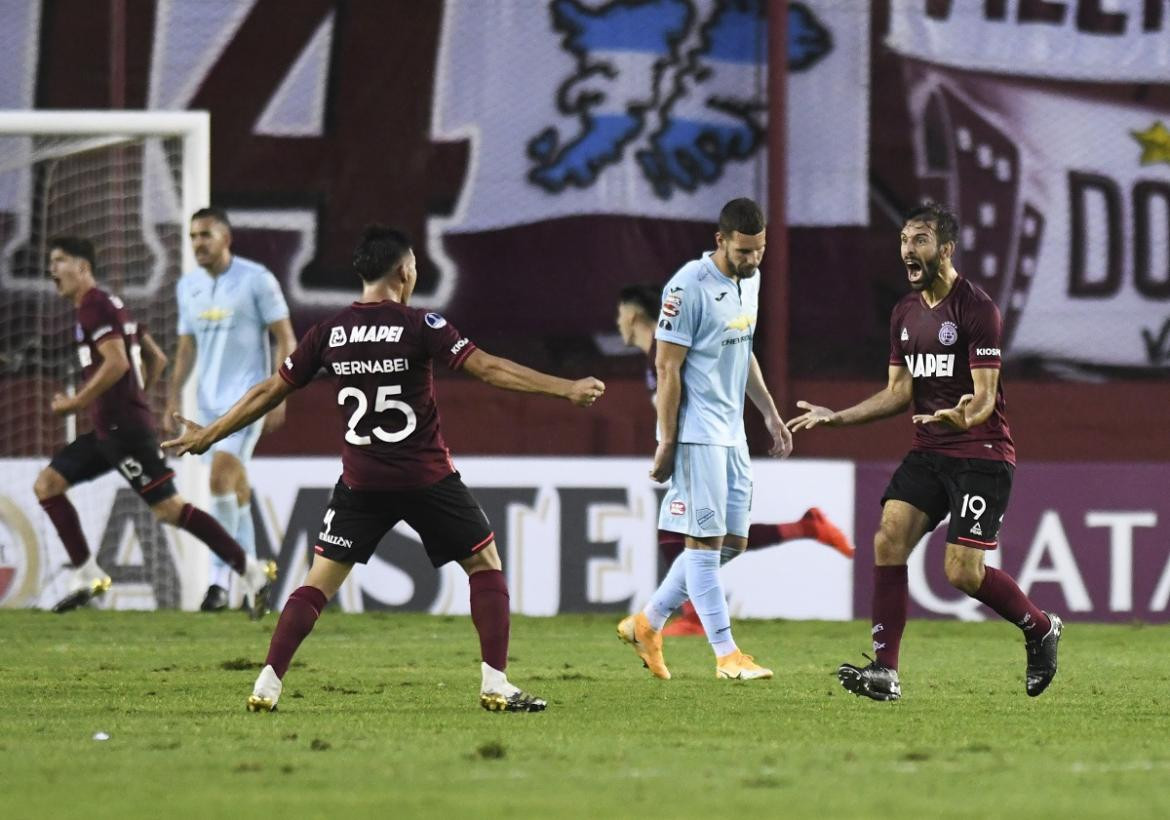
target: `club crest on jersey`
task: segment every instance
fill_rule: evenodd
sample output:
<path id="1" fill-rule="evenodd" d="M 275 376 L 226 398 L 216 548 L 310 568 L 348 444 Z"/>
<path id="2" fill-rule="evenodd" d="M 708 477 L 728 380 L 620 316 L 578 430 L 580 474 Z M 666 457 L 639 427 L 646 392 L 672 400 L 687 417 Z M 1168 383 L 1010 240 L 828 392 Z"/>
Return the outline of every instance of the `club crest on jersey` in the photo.
<path id="1" fill-rule="evenodd" d="M 440 329 L 445 326 L 447 322 L 444 317 L 437 313 L 429 312 L 424 317 L 426 324 L 433 329 Z"/>
<path id="2" fill-rule="evenodd" d="M 938 339 L 941 344 L 948 346 L 953 345 L 958 339 L 958 329 L 956 324 L 951 321 L 944 321 L 941 326 L 938 333 Z"/>
<path id="3" fill-rule="evenodd" d="M 911 354 L 904 357 L 908 369 L 914 378 L 927 377 L 949 377 L 954 375 L 954 364 L 955 358 L 954 354 Z"/>

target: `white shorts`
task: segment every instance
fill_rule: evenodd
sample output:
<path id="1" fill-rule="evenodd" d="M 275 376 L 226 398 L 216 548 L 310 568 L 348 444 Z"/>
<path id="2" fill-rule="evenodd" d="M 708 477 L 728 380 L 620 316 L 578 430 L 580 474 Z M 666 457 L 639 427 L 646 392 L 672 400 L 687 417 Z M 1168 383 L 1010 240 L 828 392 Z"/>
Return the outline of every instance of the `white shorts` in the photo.
<path id="1" fill-rule="evenodd" d="M 263 417 L 214 444 L 202 457 L 204 463 L 210 464 L 215 452 L 225 452 L 236 457 L 245 467 L 250 460 L 260 437 L 263 425 Z M 199 423 L 203 425 L 209 424 L 221 415 L 200 409 L 197 414 Z"/>
<path id="2" fill-rule="evenodd" d="M 753 484 L 750 459 L 746 443 L 730 447 L 714 445 L 680 443 L 676 449 L 673 475 L 661 505 L 658 528 L 663 530 L 682 533 L 698 538 L 716 537 L 730 534 L 743 537 L 748 536 Z"/>

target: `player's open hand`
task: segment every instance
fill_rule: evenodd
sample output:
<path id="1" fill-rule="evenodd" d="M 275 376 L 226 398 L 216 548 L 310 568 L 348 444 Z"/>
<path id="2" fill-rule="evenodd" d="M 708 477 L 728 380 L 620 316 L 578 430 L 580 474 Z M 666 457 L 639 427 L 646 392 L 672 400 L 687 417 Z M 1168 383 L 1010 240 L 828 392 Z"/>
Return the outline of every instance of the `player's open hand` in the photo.
<path id="1" fill-rule="evenodd" d="M 649 475 L 655 482 L 664 483 L 670 479 L 673 473 L 676 444 L 672 442 L 658 442 L 652 466 Z"/>
<path id="2" fill-rule="evenodd" d="M 974 399 L 974 394 L 964 394 L 953 408 L 947 408 L 941 409 L 932 414 L 915 414 L 911 420 L 916 424 L 940 423 L 956 431 L 964 431 L 969 429 L 970 425 L 966 417 L 965 409 Z"/>
<path id="3" fill-rule="evenodd" d="M 835 412 L 826 407 L 814 405 L 805 401 L 797 401 L 796 406 L 806 411 L 806 412 L 789 420 L 787 427 L 791 432 L 795 432 L 806 429 L 811 429 L 822 424 L 831 426 L 835 425 L 837 421 Z"/>
<path id="4" fill-rule="evenodd" d="M 172 451 L 174 455 L 179 456 L 189 453 L 198 455 L 207 451 L 213 442 L 207 439 L 202 426 L 181 416 L 177 411 L 173 416 L 175 422 L 184 429 L 178 437 L 162 442 L 160 446 L 165 450 Z"/>
<path id="5" fill-rule="evenodd" d="M 51 404 L 51 408 L 52 412 L 58 415 L 67 415 L 75 413 L 80 409 L 75 397 L 61 393 L 57 393 L 52 397 Z"/>
<path id="6" fill-rule="evenodd" d="M 582 407 L 590 407 L 605 391 L 605 383 L 593 377 L 587 377 L 573 382 L 567 397 L 573 404 Z"/>

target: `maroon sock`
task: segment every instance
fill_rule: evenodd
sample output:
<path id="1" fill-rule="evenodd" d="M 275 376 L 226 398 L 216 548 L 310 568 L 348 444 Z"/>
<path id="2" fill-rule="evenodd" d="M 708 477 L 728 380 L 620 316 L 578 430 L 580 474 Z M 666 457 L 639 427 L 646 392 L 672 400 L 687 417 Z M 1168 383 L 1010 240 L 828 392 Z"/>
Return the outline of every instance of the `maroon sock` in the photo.
<path id="1" fill-rule="evenodd" d="M 52 522 L 67 552 L 74 567 L 79 567 L 89 558 L 90 552 L 75 507 L 65 495 L 61 494 L 42 500 L 40 504 Z"/>
<path id="2" fill-rule="evenodd" d="M 325 594 L 319 589 L 309 586 L 302 586 L 293 592 L 285 603 L 270 642 L 266 663 L 272 666 L 278 678 L 283 678 L 295 653 L 306 636 L 310 633 L 327 602 Z"/>
<path id="3" fill-rule="evenodd" d="M 992 609 L 1003 618 L 1016 624 L 1023 631 L 1026 638 L 1041 638 L 1050 630 L 1051 623 L 1049 619 L 1019 588 L 1011 576 L 1000 570 L 990 567 L 985 567 L 985 576 L 979 588 L 972 596 Z"/>
<path id="4" fill-rule="evenodd" d="M 506 669 L 510 624 L 510 598 L 504 573 L 499 570 L 485 570 L 469 575 L 471 618 L 480 638 L 482 661 L 502 673 Z"/>
<path id="5" fill-rule="evenodd" d="M 661 556 L 667 566 L 673 563 L 685 548 L 685 538 L 682 534 L 669 531 L 658 530 L 658 544 Z"/>
<path id="6" fill-rule="evenodd" d="M 786 524 L 752 524 L 749 528 L 747 550 L 752 550 L 775 545 L 787 540 L 806 537 L 800 527 L 800 521 Z"/>
<path id="7" fill-rule="evenodd" d="M 876 660 L 889 668 L 898 669 L 900 644 L 907 620 L 908 592 L 907 565 L 874 566 L 874 592 L 872 608 L 872 639 Z"/>
<path id="8" fill-rule="evenodd" d="M 214 553 L 241 575 L 245 572 L 246 555 L 240 546 L 212 516 L 188 503 L 182 508 L 177 526 L 189 532 L 205 544 Z"/>

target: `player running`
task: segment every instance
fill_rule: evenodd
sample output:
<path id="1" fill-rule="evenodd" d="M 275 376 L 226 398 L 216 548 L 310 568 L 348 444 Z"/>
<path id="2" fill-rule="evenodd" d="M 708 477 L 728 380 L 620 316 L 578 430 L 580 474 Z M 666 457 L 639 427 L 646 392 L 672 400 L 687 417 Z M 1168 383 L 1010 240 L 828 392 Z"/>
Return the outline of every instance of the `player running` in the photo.
<path id="1" fill-rule="evenodd" d="M 353 266 L 364 284 L 359 301 L 310 329 L 276 374 L 251 389 L 228 413 L 204 427 L 181 418 L 186 432 L 163 445 L 180 453 L 204 453 L 215 443 L 257 419 L 325 368 L 335 385 L 342 422 L 342 473 L 326 510 L 305 584 L 290 595 L 274 631 L 265 665 L 246 704 L 251 711 L 275 710 L 291 658 L 356 563 L 366 563 L 387 531 L 403 519 L 416 530 L 434 567 L 456 560 L 469 575 L 471 615 L 482 649 L 480 704 L 490 711 L 534 712 L 546 709 L 546 702 L 515 687 L 505 676 L 510 624 L 508 589 L 489 521 L 455 469 L 441 433 L 433 388 L 432 361 L 467 372 L 496 387 L 561 397 L 586 408 L 604 393 L 604 384 L 593 377 L 572 381 L 547 375 L 484 352 L 437 313 L 408 307 L 417 278 L 414 254 L 405 235 L 389 227 L 367 227 L 354 253 Z"/>
<path id="2" fill-rule="evenodd" d="M 983 290 L 958 274 L 952 263 L 959 223 L 952 213 L 935 203 L 914 208 L 905 218 L 900 238 L 901 254 L 912 292 L 899 301 L 891 315 L 888 385 L 884 390 L 841 412 L 799 401 L 806 412 L 789 422 L 792 430 L 861 424 L 902 413 L 913 402 L 914 443 L 883 494 L 881 524 L 874 541 L 875 561 L 872 624 L 874 658 L 866 667 L 842 664 L 837 675 L 847 690 L 879 701 L 897 700 L 901 694 L 898 670 L 900 643 L 906 622 L 908 598 L 907 559 L 918 542 L 950 514 L 945 559 L 945 576 L 953 586 L 983 603 L 1022 630 L 1026 648 L 1026 690 L 1029 697 L 1043 693 L 1057 672 L 1057 650 L 1063 627 L 1060 617 L 1040 610 L 1005 572 L 985 565 L 984 551 L 996 549 L 1014 473 L 1015 450 L 1008 426 L 1000 373 L 1001 357 L 1001 318 L 997 306 Z"/>
<path id="3" fill-rule="evenodd" d="M 626 344 L 642 351 L 647 356 L 645 380 L 653 404 L 657 393 L 656 348 L 655 334 L 662 300 L 662 288 L 659 284 L 629 284 L 620 290 L 616 322 L 619 333 Z M 749 526 L 746 550 L 751 551 L 778 545 L 787 541 L 808 538 L 835 549 L 847 558 L 852 558 L 855 550 L 847 536 L 827 518 L 819 508 L 811 507 L 798 520 L 784 523 L 754 523 Z M 677 617 L 662 629 L 662 636 L 705 636 L 701 621 L 691 601 L 687 600 L 681 606 Z M 666 565 L 671 565 L 684 550 L 685 535 L 660 528 L 657 536 L 660 553 Z"/>
<path id="4" fill-rule="evenodd" d="M 67 595 L 53 608 L 57 613 L 71 610 L 106 592 L 112 583 L 90 552 L 76 510 L 65 494 L 69 486 L 94 479 L 116 468 L 161 521 L 184 529 L 199 539 L 243 578 L 244 586 L 252 600 L 251 613 L 255 619 L 267 612 L 269 584 L 276 576 L 276 563 L 249 559 L 235 540 L 210 516 L 178 496 L 170 470 L 159 447 L 154 422 L 144 391 L 160 377 L 167 360 L 146 330 L 134 322 L 120 299 L 98 288 L 94 276 L 96 256 L 92 242 L 84 238 L 62 237 L 50 240 L 50 274 L 61 296 L 73 302 L 77 310 L 76 340 L 85 383 L 74 396 L 54 395 L 51 406 L 54 413 L 65 416 L 89 408 L 95 430 L 80 436 L 57 453 L 36 478 L 33 490 L 61 539 L 75 569 Z"/>

